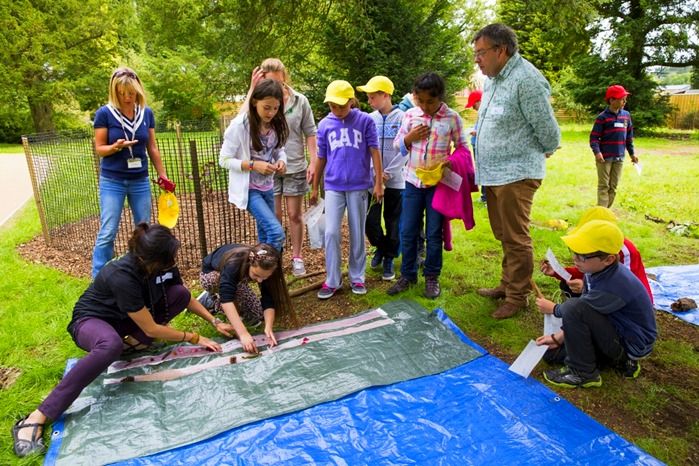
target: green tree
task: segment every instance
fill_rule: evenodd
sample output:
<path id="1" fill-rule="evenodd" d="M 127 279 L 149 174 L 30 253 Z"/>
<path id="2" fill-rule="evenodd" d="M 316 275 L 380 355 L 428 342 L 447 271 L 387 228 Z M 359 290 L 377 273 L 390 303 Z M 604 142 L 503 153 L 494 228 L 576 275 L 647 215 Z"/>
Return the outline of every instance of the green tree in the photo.
<path id="1" fill-rule="evenodd" d="M 35 131 L 50 131 L 56 129 L 54 118 L 55 103 L 58 99 L 71 100 L 71 95 L 76 98 L 82 110 L 91 109 L 97 101 L 104 101 L 107 87 L 106 77 L 117 62 L 122 50 L 122 34 L 129 31 L 128 20 L 134 16 L 129 2 L 115 0 L 63 0 L 59 2 L 19 0 L 0 4 L 0 16 L 4 32 L 0 44 L 0 69 L 7 84 L 0 87 L 0 96 L 13 95 L 19 99 L 20 107 L 29 109 Z"/>
<path id="2" fill-rule="evenodd" d="M 460 2 L 449 0 L 377 0 L 373 1 L 353 0 L 334 5 L 325 21 L 321 37 L 320 55 L 303 70 L 304 79 L 309 83 L 309 96 L 318 115 L 327 114 L 327 108 L 322 103 L 322 96 L 328 83 L 336 79 L 345 79 L 355 86 L 364 83 L 374 75 L 386 75 L 395 83 L 397 97 L 410 90 L 415 77 L 426 71 L 436 71 L 446 79 L 448 89 L 453 92 L 462 88 L 473 67 L 469 42 L 474 31 L 480 24 L 474 9 L 465 10 Z"/>
<path id="3" fill-rule="evenodd" d="M 572 63 L 576 78 L 568 80 L 569 90 L 578 102 L 595 112 L 603 105 L 602 98 L 607 85 L 622 84 L 630 90 L 629 108 L 634 109 L 634 118 L 639 127 L 644 127 L 662 124 L 669 109 L 664 98 L 655 95 L 656 84 L 650 77 L 648 69 L 657 66 L 678 67 L 699 65 L 699 2 L 680 0 L 586 0 L 575 2 L 570 1 L 536 0 L 525 2 L 521 0 L 502 0 L 498 10 L 503 21 L 511 24 L 517 31 L 521 40 L 522 53 L 551 77 L 556 76 L 568 64 Z"/>
<path id="4" fill-rule="evenodd" d="M 202 2 L 198 0 L 183 0 L 174 5 L 168 0 L 138 0 L 140 24 L 148 25 L 151 35 L 143 52 L 149 57 L 148 66 L 156 82 L 151 87 L 156 98 L 163 102 L 163 109 L 182 118 L 182 103 L 188 99 L 193 110 L 190 117 L 195 118 L 197 108 L 209 108 L 212 101 L 227 101 L 247 92 L 252 69 L 267 57 L 279 57 L 292 73 L 306 62 L 318 45 L 315 37 L 332 2 L 304 0 L 286 1 L 282 0 L 256 1 Z M 168 71 L 182 77 L 185 81 L 178 83 L 176 78 L 167 76 Z M 176 91 L 171 86 L 179 86 Z"/>
<path id="5" fill-rule="evenodd" d="M 497 12 L 498 21 L 508 25 L 516 31 L 520 48 L 520 53 L 533 64 L 552 82 L 557 80 L 564 69 L 572 64 L 577 57 L 586 55 L 590 48 L 590 35 L 586 27 L 594 20 L 596 11 L 593 7 L 593 2 L 572 0 L 506 0 L 498 3 Z"/>

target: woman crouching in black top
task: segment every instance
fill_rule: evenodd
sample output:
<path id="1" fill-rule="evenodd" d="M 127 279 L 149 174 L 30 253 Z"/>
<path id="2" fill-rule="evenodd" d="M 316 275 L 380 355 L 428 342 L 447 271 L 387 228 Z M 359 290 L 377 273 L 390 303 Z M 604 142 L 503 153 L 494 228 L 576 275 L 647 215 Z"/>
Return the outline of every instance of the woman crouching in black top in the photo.
<path id="1" fill-rule="evenodd" d="M 213 351 L 222 351 L 219 344 L 194 332 L 178 330 L 165 325 L 186 308 L 203 319 L 213 323 L 221 334 L 231 336 L 232 326 L 219 322 L 185 289 L 176 265 L 176 256 L 180 243 L 165 226 L 142 223 L 136 227 L 128 244 L 129 253 L 106 264 L 76 303 L 68 330 L 76 344 L 87 352 L 65 376 L 36 410 L 16 423 L 12 430 L 15 454 L 20 457 L 45 451 L 42 435 L 47 420 L 56 420 L 92 381 L 119 358 L 125 348 L 134 347 L 139 349 L 148 347 L 155 338 L 175 342 L 188 342 L 203 346 Z"/>

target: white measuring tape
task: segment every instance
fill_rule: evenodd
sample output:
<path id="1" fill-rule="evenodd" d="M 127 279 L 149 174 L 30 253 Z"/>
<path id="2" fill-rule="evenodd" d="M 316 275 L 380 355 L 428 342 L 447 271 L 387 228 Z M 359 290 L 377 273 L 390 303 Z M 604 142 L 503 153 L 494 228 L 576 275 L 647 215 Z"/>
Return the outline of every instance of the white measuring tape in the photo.
<path id="1" fill-rule="evenodd" d="M 386 317 L 359 326 L 340 329 L 335 331 L 305 336 L 301 338 L 289 341 L 256 354 L 252 353 L 242 352 L 214 359 L 206 363 L 178 369 L 169 369 L 148 374 L 138 375 L 116 378 L 104 378 L 103 385 L 109 385 L 130 382 L 165 381 L 173 380 L 209 369 L 226 365 L 243 363 L 272 353 L 305 345 L 309 343 L 316 342 L 336 337 L 358 333 L 396 323 L 392 319 Z"/>

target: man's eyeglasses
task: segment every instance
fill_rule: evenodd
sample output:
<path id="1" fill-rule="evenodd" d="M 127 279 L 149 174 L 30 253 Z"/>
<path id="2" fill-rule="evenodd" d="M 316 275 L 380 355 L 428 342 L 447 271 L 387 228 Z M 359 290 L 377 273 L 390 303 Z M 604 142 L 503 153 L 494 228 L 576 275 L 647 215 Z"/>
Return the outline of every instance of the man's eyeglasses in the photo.
<path id="1" fill-rule="evenodd" d="M 497 44 L 496 46 L 489 47 L 487 48 L 475 51 L 474 56 L 476 58 L 480 58 L 483 56 L 490 50 L 498 48 Z"/>
<path id="2" fill-rule="evenodd" d="M 574 259 L 584 263 L 585 262 L 590 259 L 597 258 L 604 258 L 610 255 L 610 254 L 605 253 L 583 254 L 573 253 L 573 257 Z"/>

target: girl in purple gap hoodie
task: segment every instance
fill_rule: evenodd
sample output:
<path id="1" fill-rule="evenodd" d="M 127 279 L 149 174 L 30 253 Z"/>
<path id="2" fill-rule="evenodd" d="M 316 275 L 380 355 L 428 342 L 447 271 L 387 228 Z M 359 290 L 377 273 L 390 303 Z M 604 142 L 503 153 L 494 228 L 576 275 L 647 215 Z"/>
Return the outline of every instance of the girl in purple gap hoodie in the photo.
<path id="1" fill-rule="evenodd" d="M 320 173 L 324 173 L 325 203 L 325 246 L 326 280 L 318 294 L 319 299 L 330 299 L 341 285 L 341 228 L 345 210 L 347 208 L 350 237 L 349 274 L 352 291 L 356 294 L 366 294 L 365 280 L 366 256 L 364 240 L 368 190 L 374 185 L 373 196 L 376 202 L 381 202 L 383 197 L 383 173 L 375 124 L 369 115 L 351 107 L 355 97 L 353 87 L 347 81 L 333 81 L 327 88 L 324 102 L 328 103 L 331 111 L 319 124 L 317 133 L 318 155 L 317 172 L 313 179 L 313 187 L 310 199 L 311 204 L 317 203 Z M 375 172 L 374 181 L 371 176 L 370 161 L 373 161 Z"/>

